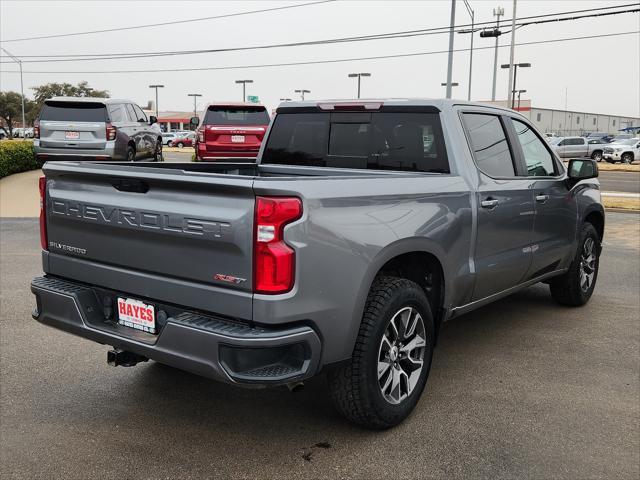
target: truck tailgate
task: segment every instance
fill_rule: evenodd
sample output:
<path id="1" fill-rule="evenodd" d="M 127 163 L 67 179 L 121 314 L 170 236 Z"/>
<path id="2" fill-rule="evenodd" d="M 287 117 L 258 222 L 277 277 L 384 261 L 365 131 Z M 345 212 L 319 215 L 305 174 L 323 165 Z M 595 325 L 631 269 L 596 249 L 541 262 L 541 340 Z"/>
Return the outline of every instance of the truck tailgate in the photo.
<path id="1" fill-rule="evenodd" d="M 47 230 L 50 255 L 69 257 L 95 265 L 102 265 L 132 273 L 139 279 L 147 275 L 155 280 L 182 281 L 250 293 L 252 289 L 252 250 L 254 198 L 251 178 L 229 178 L 191 174 L 182 170 L 170 173 L 153 168 L 102 167 L 88 164 L 70 163 L 46 164 L 44 169 L 47 180 Z M 101 286 L 101 278 L 92 278 L 91 283 Z"/>

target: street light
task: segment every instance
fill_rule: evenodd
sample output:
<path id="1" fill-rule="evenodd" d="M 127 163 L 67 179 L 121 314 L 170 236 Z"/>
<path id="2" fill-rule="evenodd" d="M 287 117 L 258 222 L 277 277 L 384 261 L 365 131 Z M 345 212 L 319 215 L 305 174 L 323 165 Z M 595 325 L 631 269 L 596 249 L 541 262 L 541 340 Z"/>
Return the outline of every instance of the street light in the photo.
<path id="1" fill-rule="evenodd" d="M 5 49 L 0 47 L 0 49 L 6 53 L 11 59 L 18 63 L 20 72 L 21 93 L 22 99 L 22 121 L 23 135 L 26 140 L 26 133 L 24 133 L 26 128 L 25 113 L 25 99 L 23 89 L 23 80 L 22 61 L 18 58 L 13 55 Z"/>
<path id="2" fill-rule="evenodd" d="M 527 91 L 526 89 L 523 89 L 513 92 L 518 94 L 518 103 L 517 110 L 520 111 L 521 94 L 524 93 L 528 92 Z"/>
<path id="3" fill-rule="evenodd" d="M 189 96 L 193 97 L 194 103 L 194 117 L 197 116 L 196 105 L 196 103 L 197 97 L 201 97 L 203 95 L 195 93 L 191 93 L 186 95 Z"/>
<path id="4" fill-rule="evenodd" d="M 155 85 L 149 85 L 149 88 L 154 88 L 155 90 L 155 100 L 156 114 L 156 118 L 160 117 L 159 116 L 158 95 L 158 89 L 160 88 L 164 88 L 164 85 L 160 85 L 159 84 Z"/>
<path id="5" fill-rule="evenodd" d="M 452 97 L 452 80 L 453 58 L 454 36 L 455 12 L 456 0 L 451 0 L 451 12 L 450 16 L 449 39 L 448 58 L 447 71 L 446 94 L 446 98 L 449 99 Z"/>
<path id="6" fill-rule="evenodd" d="M 246 84 L 250 84 L 253 83 L 253 80 L 247 80 L 249 79 L 245 80 L 236 80 L 235 83 L 238 84 L 242 84 L 243 98 L 242 102 L 246 102 Z"/>
<path id="7" fill-rule="evenodd" d="M 351 73 L 347 75 L 350 78 L 357 78 L 357 96 L 358 100 L 360 98 L 361 86 L 361 77 L 369 77 L 372 75 L 369 73 Z"/>
<path id="8" fill-rule="evenodd" d="M 509 69 L 512 65 L 514 69 L 513 80 L 513 84 L 511 87 L 510 95 L 509 95 L 511 102 L 511 108 L 513 109 L 515 105 L 515 99 L 514 95 L 516 92 L 516 85 L 517 69 L 518 67 L 523 68 L 527 68 L 531 67 L 531 63 L 516 63 L 512 64 L 502 64 L 501 67 L 503 69 Z"/>
<path id="9" fill-rule="evenodd" d="M 306 89 L 297 89 L 299 90 L 294 90 L 294 93 L 299 93 L 301 96 L 301 100 L 304 101 L 304 97 L 305 93 L 311 93 L 311 91 Z"/>
<path id="10" fill-rule="evenodd" d="M 472 72 L 473 58 L 473 48 L 474 36 L 472 32 L 471 36 L 470 55 L 469 74 L 468 97 L 468 101 L 472 100 L 471 99 Z M 474 12 L 471 8 L 467 0 L 464 0 L 464 4 L 471 18 L 471 30 L 473 33 L 474 27 Z"/>

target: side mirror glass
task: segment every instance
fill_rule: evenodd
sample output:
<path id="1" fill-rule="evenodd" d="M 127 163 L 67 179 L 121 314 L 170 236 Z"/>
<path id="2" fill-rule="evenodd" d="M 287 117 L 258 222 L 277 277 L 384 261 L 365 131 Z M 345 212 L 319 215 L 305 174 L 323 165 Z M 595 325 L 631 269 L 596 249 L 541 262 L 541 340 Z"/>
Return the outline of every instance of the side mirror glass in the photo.
<path id="1" fill-rule="evenodd" d="M 200 122 L 199 117 L 195 116 L 192 116 L 190 120 L 190 124 L 197 127 L 198 126 Z"/>
<path id="2" fill-rule="evenodd" d="M 159 122 L 158 121 L 156 116 L 151 115 L 150 117 L 149 115 L 149 124 L 152 125 L 155 123 Z"/>
<path id="3" fill-rule="evenodd" d="M 596 178 L 599 176 L 597 163 L 594 159 L 586 158 L 584 159 L 570 159 L 568 166 L 568 176 L 569 186 L 572 187 L 580 181 L 587 179 Z"/>

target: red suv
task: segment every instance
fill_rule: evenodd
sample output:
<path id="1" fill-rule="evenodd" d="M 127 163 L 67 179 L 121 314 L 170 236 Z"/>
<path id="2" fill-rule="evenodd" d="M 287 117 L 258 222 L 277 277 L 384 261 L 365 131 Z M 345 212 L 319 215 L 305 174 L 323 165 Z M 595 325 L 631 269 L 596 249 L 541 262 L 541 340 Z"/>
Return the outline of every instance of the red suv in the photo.
<path id="1" fill-rule="evenodd" d="M 196 142 L 196 161 L 218 160 L 227 157 L 257 157 L 259 149 L 270 120 L 267 110 L 264 106 L 255 104 L 235 103 L 216 103 L 208 106 L 203 119 L 197 131 Z"/>

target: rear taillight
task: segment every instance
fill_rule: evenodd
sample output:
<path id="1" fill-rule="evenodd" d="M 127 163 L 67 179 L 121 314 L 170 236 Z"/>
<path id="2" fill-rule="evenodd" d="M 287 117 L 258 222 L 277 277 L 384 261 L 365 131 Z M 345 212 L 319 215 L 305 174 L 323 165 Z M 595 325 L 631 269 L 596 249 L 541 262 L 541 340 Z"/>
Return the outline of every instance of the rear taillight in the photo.
<path id="1" fill-rule="evenodd" d="M 48 250 L 47 232 L 46 217 L 46 178 L 43 176 L 39 178 L 40 205 L 40 215 L 39 219 L 40 229 L 40 236 L 41 246 L 43 250 Z"/>
<path id="2" fill-rule="evenodd" d="M 106 139 L 109 140 L 115 140 L 116 138 L 117 129 L 111 123 L 107 123 L 106 126 Z"/>
<path id="3" fill-rule="evenodd" d="M 197 130 L 197 141 L 201 143 L 204 143 L 204 126 Z"/>
<path id="4" fill-rule="evenodd" d="M 34 133 L 34 137 L 35 139 L 39 139 L 40 137 L 40 129 L 39 120 L 36 119 L 34 123 L 34 130 L 33 128 Z"/>
<path id="5" fill-rule="evenodd" d="M 254 289 L 255 293 L 276 294 L 284 293 L 292 289 L 295 279 L 295 252 L 284 240 L 284 227 L 302 216 L 302 203 L 299 198 L 291 197 L 257 197 L 255 208 L 254 266 Z"/>

